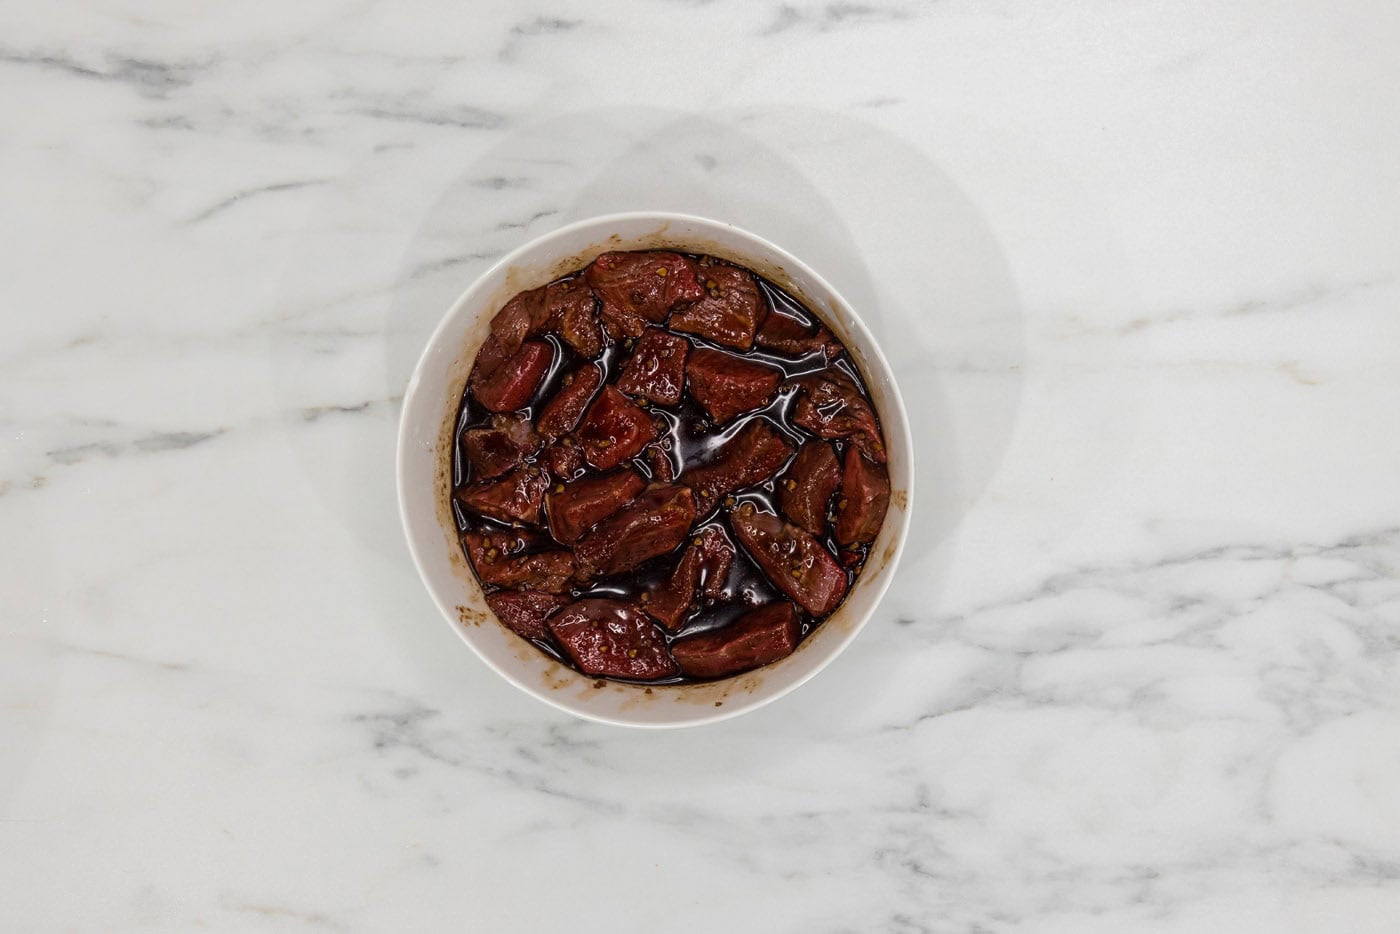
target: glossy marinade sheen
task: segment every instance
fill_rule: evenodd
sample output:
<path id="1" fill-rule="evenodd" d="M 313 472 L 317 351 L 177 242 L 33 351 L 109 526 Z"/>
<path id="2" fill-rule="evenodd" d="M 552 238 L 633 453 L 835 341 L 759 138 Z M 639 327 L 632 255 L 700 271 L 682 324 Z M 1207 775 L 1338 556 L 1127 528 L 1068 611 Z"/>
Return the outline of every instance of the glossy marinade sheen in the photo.
<path id="1" fill-rule="evenodd" d="M 591 266 L 505 303 L 474 366 L 458 415 L 451 502 L 466 553 L 501 621 L 552 657 L 590 674 L 610 665 L 608 679 L 663 684 L 709 679 L 727 666 L 755 667 L 785 655 L 835 609 L 860 572 L 889 500 L 878 416 L 850 355 L 818 318 L 782 289 L 741 267 L 689 253 L 607 253 Z M 752 457 L 745 487 L 711 489 L 715 461 L 738 450 Z M 760 298 L 755 336 L 729 286 L 754 282 Z M 779 561 L 796 579 L 815 564 L 822 600 L 783 579 Z M 652 555 L 630 569 L 585 580 L 612 563 L 630 563 L 618 548 Z M 614 285 L 640 257 L 657 257 L 643 270 L 656 278 Z M 666 522 L 687 518 L 691 502 L 699 507 L 680 542 Z M 665 484 L 694 483 L 693 498 L 686 501 Z M 625 664 L 608 660 L 610 650 L 634 653 Z M 599 292 L 603 297 L 590 321 L 588 295 Z M 695 298 L 687 269 L 708 295 Z M 765 554 L 778 583 L 754 559 Z M 773 534 L 766 543 L 754 541 L 755 529 Z M 705 633 L 674 653 L 666 648 Z M 626 514 L 640 502 L 641 518 Z"/>

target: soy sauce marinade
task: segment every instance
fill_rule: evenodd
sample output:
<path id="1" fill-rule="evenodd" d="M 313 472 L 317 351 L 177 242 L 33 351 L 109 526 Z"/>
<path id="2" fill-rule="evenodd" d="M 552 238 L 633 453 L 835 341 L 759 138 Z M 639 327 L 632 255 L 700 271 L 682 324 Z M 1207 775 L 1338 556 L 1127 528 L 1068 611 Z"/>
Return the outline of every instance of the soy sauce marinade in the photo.
<path id="1" fill-rule="evenodd" d="M 878 418 L 857 368 L 829 330 L 792 296 L 750 271 L 701 255 L 656 252 L 604 254 L 586 268 L 505 303 L 474 365 L 458 416 L 451 503 L 466 553 L 500 621 L 551 656 L 592 676 L 665 685 L 730 676 L 780 659 L 835 610 L 860 572 L 888 505 L 889 488 Z"/>

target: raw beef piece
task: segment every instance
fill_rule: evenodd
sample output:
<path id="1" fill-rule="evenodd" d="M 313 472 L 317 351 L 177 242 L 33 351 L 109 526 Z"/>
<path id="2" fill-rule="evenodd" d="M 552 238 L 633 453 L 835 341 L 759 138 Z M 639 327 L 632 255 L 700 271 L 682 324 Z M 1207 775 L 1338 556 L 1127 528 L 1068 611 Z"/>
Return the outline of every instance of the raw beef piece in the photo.
<path id="1" fill-rule="evenodd" d="M 670 648 L 684 675 L 700 678 L 717 678 L 732 675 L 771 663 L 787 656 L 795 650 L 799 637 L 799 620 L 794 606 L 786 601 L 779 601 L 749 611 L 733 622 L 721 628 L 677 641 Z"/>
<path id="2" fill-rule="evenodd" d="M 838 562 L 814 536 L 770 513 L 758 512 L 751 503 L 744 503 L 730 513 L 731 524 L 740 543 L 752 557 L 772 583 L 812 615 L 820 617 L 830 614 L 844 598 L 847 587 L 846 574 Z"/>
<path id="3" fill-rule="evenodd" d="M 491 363 L 500 351 L 490 345 L 493 338 L 489 338 L 479 354 L 470 379 L 472 392 L 479 403 L 492 412 L 511 412 L 528 404 L 553 360 L 554 349 L 547 343 L 542 341 L 526 341 L 516 351 L 493 365 Z"/>
<path id="4" fill-rule="evenodd" d="M 546 496 L 546 508 L 550 530 L 555 539 L 564 544 L 571 544 L 590 528 L 636 498 L 646 486 L 645 481 L 633 470 L 625 468 L 612 473 L 588 476 L 568 484 L 559 484 Z"/>
<path id="5" fill-rule="evenodd" d="M 576 432 L 576 438 L 588 463 L 599 470 L 608 470 L 638 454 L 645 446 L 656 438 L 658 431 L 650 416 L 613 386 L 605 386 L 588 411 Z"/>
<path id="6" fill-rule="evenodd" d="M 597 358 L 602 352 L 604 338 L 598 316 L 596 299 L 583 278 L 579 277 L 548 284 L 544 301 L 548 316 L 545 329 L 556 333 L 582 356 L 590 360 Z"/>
<path id="7" fill-rule="evenodd" d="M 677 253 L 662 251 L 648 252 L 613 252 L 600 255 L 586 270 L 583 277 L 602 303 L 602 320 L 608 334 L 615 339 L 639 337 L 647 323 L 660 323 L 675 306 L 701 298 L 706 293 L 696 276 L 696 267 L 693 261 Z"/>
<path id="8" fill-rule="evenodd" d="M 554 595 L 537 591 L 521 591 L 501 590 L 486 596 L 486 601 L 499 620 L 509 628 L 526 639 L 543 640 L 548 637 L 548 630 L 545 622 L 548 616 L 561 607 L 567 604 L 567 600 Z"/>
<path id="9" fill-rule="evenodd" d="M 763 311 L 763 306 L 757 283 L 747 271 L 728 265 L 717 264 L 699 267 L 699 278 L 706 294 L 694 303 L 675 312 L 668 323 L 673 330 L 696 334 L 714 342 L 745 351 L 752 348 L 758 323 Z"/>
<path id="10" fill-rule="evenodd" d="M 821 535 L 825 528 L 828 505 L 841 482 L 841 467 L 830 445 L 819 441 L 809 441 L 802 445 L 797 455 L 779 480 L 777 485 L 778 503 L 784 515 L 796 525 L 815 535 Z"/>
<path id="11" fill-rule="evenodd" d="M 685 385 L 685 367 L 689 344 L 685 339 L 656 328 L 647 328 L 640 338 L 617 384 L 619 389 L 630 395 L 664 405 L 674 405 L 679 402 Z"/>
<path id="12" fill-rule="evenodd" d="M 683 486 L 664 485 L 653 487 L 582 536 L 573 547 L 582 579 L 592 579 L 633 569 L 646 560 L 672 551 L 684 541 L 695 518 L 695 505 L 690 490 Z"/>
<path id="13" fill-rule="evenodd" d="M 517 521 L 529 524 L 539 524 L 541 508 L 550 479 L 538 466 L 521 467 L 497 481 L 458 489 L 455 497 L 469 509 L 479 514 L 505 522 Z"/>
<path id="14" fill-rule="evenodd" d="M 575 428 L 602 380 L 602 372 L 593 364 L 587 364 L 565 376 L 560 388 L 544 406 L 536 423 L 536 429 L 546 442 L 552 442 Z"/>
<path id="15" fill-rule="evenodd" d="M 882 526 L 890 498 L 890 482 L 886 468 L 867 459 L 854 445 L 846 449 L 845 468 L 835 526 L 835 538 L 841 545 L 867 544 L 874 541 Z"/>
<path id="16" fill-rule="evenodd" d="M 767 315 L 755 336 L 755 342 L 759 347 L 785 355 L 803 357 L 821 350 L 829 360 L 842 352 L 842 346 L 824 325 L 808 325 L 788 315 L 775 311 Z"/>
<path id="17" fill-rule="evenodd" d="M 569 552 L 561 549 L 508 556 L 497 551 L 485 536 L 468 533 L 463 536 L 469 555 L 475 553 L 480 556 L 472 559 L 478 576 L 483 583 L 514 589 L 531 589 L 557 594 L 567 589 L 575 571 L 575 560 Z"/>
<path id="18" fill-rule="evenodd" d="M 698 348 L 691 354 L 688 370 L 688 381 L 691 396 L 702 406 L 716 424 L 722 424 L 737 415 L 767 405 L 775 396 L 782 375 L 776 369 L 727 353 L 707 348 Z"/>
<path id="19" fill-rule="evenodd" d="M 467 429 L 462 435 L 464 449 L 475 480 L 495 478 L 520 465 L 524 459 L 539 449 L 542 443 L 525 416 L 498 416 L 494 416 L 490 426 Z"/>
<path id="20" fill-rule="evenodd" d="M 885 464 L 886 455 L 874 411 L 850 377 L 835 368 L 826 371 L 799 376 L 788 382 L 800 390 L 793 411 L 793 422 L 824 439 L 849 439 L 876 463 Z"/>
<path id="21" fill-rule="evenodd" d="M 653 680 L 677 674 L 679 669 L 669 653 L 664 638 L 646 614 L 626 602 L 603 598 L 591 598 L 578 601 L 562 609 L 549 618 L 548 625 L 555 638 L 584 673 L 593 676 L 621 677 L 642 680 Z"/>
<path id="22" fill-rule="evenodd" d="M 736 552 L 721 526 L 711 525 L 704 528 L 692 538 L 671 576 L 666 582 L 648 595 L 644 608 L 670 631 L 675 631 L 693 605 L 698 593 L 713 598 L 721 597 Z"/>
<path id="23" fill-rule="evenodd" d="M 539 461 L 557 480 L 568 481 L 574 479 L 584 468 L 583 454 L 580 448 L 570 439 L 566 438 L 546 448 L 539 456 Z"/>
<path id="24" fill-rule="evenodd" d="M 707 515 L 726 495 L 765 481 L 779 470 L 794 452 L 793 445 L 766 420 L 760 418 L 752 420 L 722 446 L 713 462 L 684 472 L 679 481 L 694 489 L 698 516 Z"/>

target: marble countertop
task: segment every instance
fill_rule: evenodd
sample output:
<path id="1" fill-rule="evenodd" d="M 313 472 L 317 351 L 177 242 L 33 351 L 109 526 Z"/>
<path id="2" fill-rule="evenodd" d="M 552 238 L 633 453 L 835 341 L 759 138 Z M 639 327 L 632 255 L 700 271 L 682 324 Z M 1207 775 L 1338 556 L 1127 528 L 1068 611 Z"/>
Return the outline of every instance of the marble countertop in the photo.
<path id="1" fill-rule="evenodd" d="M 1395 4 L 955 2 L 440 4 L 317 0 L 287 5 L 107 3 L 0 12 L 0 154 L 5 324 L 0 356 L 0 871 L 4 930 L 1094 932 L 1400 931 L 1400 57 Z M 650 208 L 709 214 L 771 237 L 828 274 L 881 336 L 909 401 L 921 464 L 915 535 L 895 586 L 855 645 L 812 683 L 756 714 L 661 736 L 577 722 L 493 676 L 443 623 L 415 575 L 397 519 L 392 461 L 398 404 L 419 348 L 453 297 L 497 256 L 534 235 L 598 212 Z"/>

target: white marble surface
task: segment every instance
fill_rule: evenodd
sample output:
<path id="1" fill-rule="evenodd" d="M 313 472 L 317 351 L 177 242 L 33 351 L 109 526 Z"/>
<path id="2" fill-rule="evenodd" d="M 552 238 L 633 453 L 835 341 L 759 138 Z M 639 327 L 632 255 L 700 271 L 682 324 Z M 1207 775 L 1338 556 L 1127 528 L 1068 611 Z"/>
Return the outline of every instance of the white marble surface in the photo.
<path id="1" fill-rule="evenodd" d="M 129 1 L 0 9 L 0 191 L 4 340 L 0 347 L 0 926 L 15 931 L 213 930 L 1235 932 L 1400 931 L 1400 56 L 1400 14 L 1393 3 L 948 2 L 479 4 L 360 2 L 205 4 Z M 398 400 L 419 346 L 449 300 L 503 250 L 569 219 L 646 206 L 711 214 L 769 235 L 830 274 L 882 334 L 913 409 L 924 465 L 917 532 L 900 580 L 863 636 L 819 679 L 761 712 L 708 728 L 655 736 L 571 721 L 491 676 L 435 614 L 408 560 L 395 514 L 391 458 Z"/>

